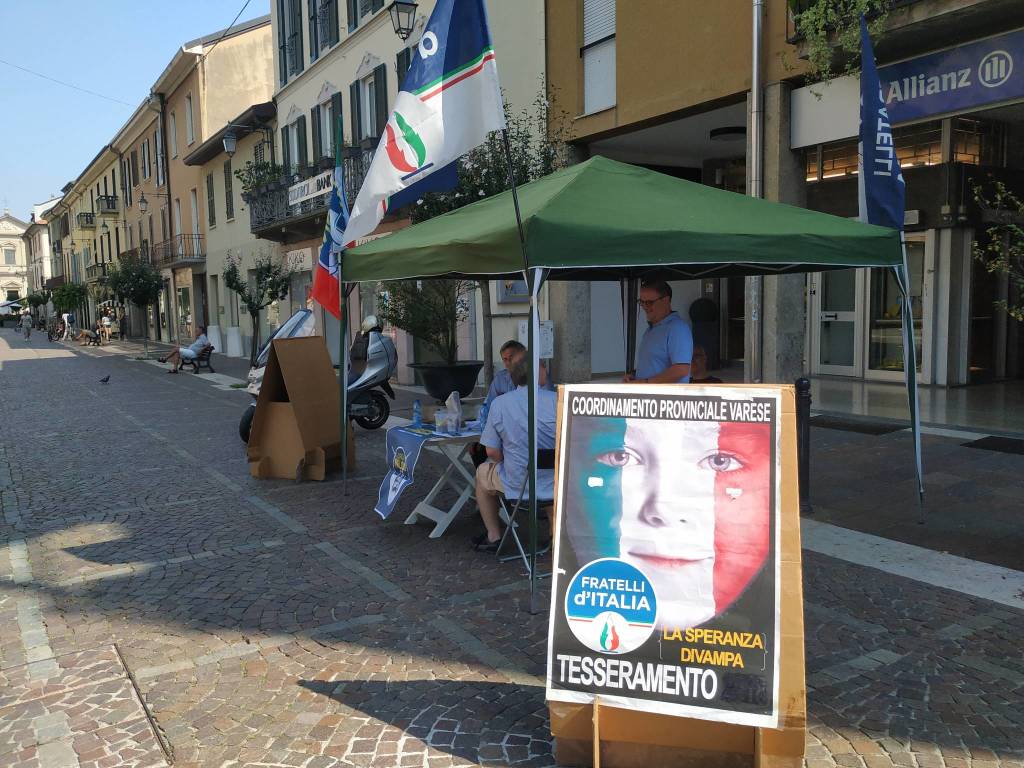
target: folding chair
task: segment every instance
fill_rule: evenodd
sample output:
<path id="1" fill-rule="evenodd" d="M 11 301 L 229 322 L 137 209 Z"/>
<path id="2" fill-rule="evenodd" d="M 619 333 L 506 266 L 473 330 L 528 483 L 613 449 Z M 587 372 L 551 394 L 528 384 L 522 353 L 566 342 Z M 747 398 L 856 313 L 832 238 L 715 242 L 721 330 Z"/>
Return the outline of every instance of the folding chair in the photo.
<path id="1" fill-rule="evenodd" d="M 520 509 L 525 509 L 528 513 L 530 500 L 526 493 L 529 479 L 528 474 L 524 479 L 517 498 L 512 502 L 503 494 L 498 495 L 500 517 L 505 521 L 506 527 L 496 553 L 499 561 L 506 562 L 521 558 L 529 575 L 530 571 L 529 558 L 518 535 L 516 519 Z M 555 449 L 538 449 L 537 454 L 537 470 L 553 470 L 555 466 Z M 517 553 L 506 555 L 501 554 L 509 537 L 514 542 Z M 545 545 L 537 550 L 537 556 L 546 553 L 550 548 L 550 541 Z M 538 499 L 538 503 L 551 503 L 550 499 Z M 543 578 L 551 575 L 547 574 L 538 574 L 538 578 Z"/>

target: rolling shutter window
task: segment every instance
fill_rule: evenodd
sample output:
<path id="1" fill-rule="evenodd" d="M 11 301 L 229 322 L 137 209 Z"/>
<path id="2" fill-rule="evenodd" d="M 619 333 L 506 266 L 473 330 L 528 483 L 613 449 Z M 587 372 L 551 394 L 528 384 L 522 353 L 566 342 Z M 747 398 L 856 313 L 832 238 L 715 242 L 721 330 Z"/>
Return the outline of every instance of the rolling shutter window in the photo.
<path id="1" fill-rule="evenodd" d="M 350 84 L 350 98 L 351 128 L 352 132 L 351 139 L 353 145 L 357 144 L 362 140 L 363 136 L 361 129 L 362 120 L 361 115 L 361 99 L 360 91 L 361 83 L 357 80 Z"/>
<path id="2" fill-rule="evenodd" d="M 322 156 L 321 123 L 320 111 L 320 106 L 316 105 L 310 111 L 310 118 L 312 133 L 312 140 L 313 158 L 314 162 L 318 161 Z"/>
<path id="3" fill-rule="evenodd" d="M 339 127 L 342 123 L 342 97 L 341 93 L 334 93 L 331 98 L 331 112 L 332 122 L 331 126 L 332 138 L 331 145 L 335 150 L 333 154 L 336 158 L 338 155 L 335 145 L 339 143 L 338 140 Z M 343 137 L 342 138 L 342 146 L 344 146 Z"/>
<path id="4" fill-rule="evenodd" d="M 374 70 L 375 107 L 374 138 L 377 138 L 384 130 L 389 114 L 387 87 L 386 65 L 382 64 Z"/>
<path id="5" fill-rule="evenodd" d="M 298 161 L 298 166 L 302 168 L 308 165 L 307 141 L 306 130 L 306 120 L 305 116 L 301 116 L 296 119 L 295 125 L 298 147 L 297 151 Z"/>
<path id="6" fill-rule="evenodd" d="M 398 87 L 401 88 L 403 82 L 406 74 L 411 66 L 412 58 L 412 49 L 405 48 L 398 53 L 396 66 Z"/>
<path id="7" fill-rule="evenodd" d="M 616 69 L 615 65 L 616 51 L 615 40 L 616 18 L 616 0 L 583 0 L 583 47 L 581 51 L 584 80 L 584 113 L 591 113 L 613 106 L 616 102 Z"/>

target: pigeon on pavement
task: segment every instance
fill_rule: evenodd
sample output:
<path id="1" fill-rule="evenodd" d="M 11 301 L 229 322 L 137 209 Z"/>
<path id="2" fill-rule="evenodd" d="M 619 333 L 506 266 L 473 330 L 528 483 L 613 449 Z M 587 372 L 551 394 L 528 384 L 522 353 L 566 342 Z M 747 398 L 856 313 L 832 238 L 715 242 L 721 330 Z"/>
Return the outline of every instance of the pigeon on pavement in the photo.
<path id="1" fill-rule="evenodd" d="M 110 375 L 108 374 L 100 380 L 100 383 L 105 384 L 109 383 L 110 377 Z"/>

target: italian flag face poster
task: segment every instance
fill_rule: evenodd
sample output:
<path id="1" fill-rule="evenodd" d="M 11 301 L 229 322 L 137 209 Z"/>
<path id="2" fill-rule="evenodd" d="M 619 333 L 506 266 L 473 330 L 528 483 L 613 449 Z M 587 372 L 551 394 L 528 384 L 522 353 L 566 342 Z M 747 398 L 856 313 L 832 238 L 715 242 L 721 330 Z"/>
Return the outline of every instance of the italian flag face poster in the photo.
<path id="1" fill-rule="evenodd" d="M 557 498 L 558 511 L 548 648 L 547 699 L 585 704 L 600 696 L 602 704 L 672 715 L 765 727 L 777 727 L 779 647 L 780 433 L 781 392 L 768 388 L 624 385 L 572 385 L 562 388 Z"/>

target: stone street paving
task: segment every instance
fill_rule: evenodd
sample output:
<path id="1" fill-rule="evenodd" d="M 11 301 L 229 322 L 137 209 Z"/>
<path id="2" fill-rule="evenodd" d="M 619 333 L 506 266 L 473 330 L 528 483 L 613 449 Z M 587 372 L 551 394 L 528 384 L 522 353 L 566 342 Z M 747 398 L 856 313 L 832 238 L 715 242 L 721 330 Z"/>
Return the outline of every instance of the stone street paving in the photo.
<path id="1" fill-rule="evenodd" d="M 547 594 L 540 593 L 535 615 L 520 568 L 471 551 L 466 542 L 478 525 L 468 515 L 439 540 L 428 539 L 426 527 L 401 525 L 432 472 L 430 459 L 392 519 L 382 523 L 371 510 L 382 469 L 383 433 L 358 434 L 358 465 L 346 492 L 337 476 L 321 484 L 251 480 L 235 427 L 248 396 L 191 375 L 170 376 L 131 355 L 23 340 L 5 329 L 0 332 L 0 721 L 0 766 L 377 766 L 554 765 L 543 687 Z M 1024 611 L 811 552 L 805 552 L 809 732 L 807 767 L 1024 767 Z M 999 456 L 1003 471 L 1020 478 L 1024 457 Z M 841 434 L 827 435 L 835 462 Z M 931 447 L 957 446 L 957 441 L 929 438 Z M 884 487 L 865 503 L 884 505 Z M 869 436 L 878 446 L 899 437 Z"/>

